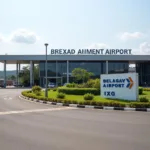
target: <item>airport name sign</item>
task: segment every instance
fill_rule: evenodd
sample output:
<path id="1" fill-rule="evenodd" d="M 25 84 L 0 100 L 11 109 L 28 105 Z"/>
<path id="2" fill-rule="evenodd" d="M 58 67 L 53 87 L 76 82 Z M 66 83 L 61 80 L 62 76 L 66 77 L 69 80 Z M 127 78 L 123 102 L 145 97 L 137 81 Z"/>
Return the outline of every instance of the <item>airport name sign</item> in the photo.
<path id="1" fill-rule="evenodd" d="M 138 92 L 138 74 L 136 73 L 123 73 L 121 74 L 102 74 L 101 77 L 101 96 L 107 98 L 116 99 L 129 100 L 136 101 L 138 98 L 139 93 Z"/>
<path id="2" fill-rule="evenodd" d="M 53 55 L 131 55 L 132 49 L 76 49 L 78 50 L 74 49 L 51 49 L 50 54 Z"/>

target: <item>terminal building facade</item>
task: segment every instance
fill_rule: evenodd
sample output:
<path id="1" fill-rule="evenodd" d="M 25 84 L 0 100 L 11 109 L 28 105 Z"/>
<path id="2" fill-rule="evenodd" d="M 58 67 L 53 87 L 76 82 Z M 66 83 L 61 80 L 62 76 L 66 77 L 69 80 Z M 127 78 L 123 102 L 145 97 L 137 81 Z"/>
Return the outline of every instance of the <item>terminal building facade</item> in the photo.
<path id="1" fill-rule="evenodd" d="M 129 65 L 131 64 L 135 64 L 135 68 L 134 72 L 137 72 L 139 75 L 139 85 L 143 86 L 143 85 L 147 84 L 149 87 L 150 83 L 150 56 L 146 55 L 83 55 L 85 54 L 79 55 L 67 55 L 69 54 L 60 55 L 54 54 L 56 55 L 48 55 L 47 58 L 47 77 L 50 82 L 54 82 L 58 85 L 63 85 L 64 83 L 68 83 L 73 81 L 73 78 L 71 74 L 73 69 L 78 68 L 82 68 L 94 74 L 93 78 L 100 78 L 100 75 L 103 74 L 126 73 L 131 72 Z M 4 83 L 6 83 L 6 76 L 7 64 L 16 64 L 16 71 L 17 83 L 19 82 L 18 77 L 18 75 L 20 71 L 20 64 L 29 64 L 30 66 L 30 86 L 34 85 L 34 65 L 37 64 L 39 65 L 39 81 L 40 81 L 39 85 L 43 87 L 45 86 L 45 81 L 46 70 L 45 66 L 46 62 L 46 56 L 44 55 L 0 55 L 0 62 L 4 64 Z"/>

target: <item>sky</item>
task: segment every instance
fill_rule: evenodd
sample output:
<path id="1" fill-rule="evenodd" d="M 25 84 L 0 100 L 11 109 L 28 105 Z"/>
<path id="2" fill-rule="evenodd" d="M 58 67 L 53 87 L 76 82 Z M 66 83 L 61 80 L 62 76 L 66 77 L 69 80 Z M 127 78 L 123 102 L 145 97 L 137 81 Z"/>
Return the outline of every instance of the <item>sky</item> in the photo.
<path id="1" fill-rule="evenodd" d="M 45 50 L 44 43 L 47 42 L 49 43 L 48 50 L 50 51 L 51 48 L 73 48 L 73 49 L 86 47 L 93 48 L 128 48 L 132 49 L 132 53 L 141 55 L 145 54 L 149 56 L 150 52 L 150 10 L 149 8 L 150 4 L 150 0 L 0 0 L 0 55 L 9 54 L 7 55 L 16 54 L 20 55 L 29 54 L 45 54 Z M 13 65 L 7 65 L 7 70 L 12 70 L 16 67 Z M 3 70 L 3 64 L 0 64 L 0 70 Z"/>

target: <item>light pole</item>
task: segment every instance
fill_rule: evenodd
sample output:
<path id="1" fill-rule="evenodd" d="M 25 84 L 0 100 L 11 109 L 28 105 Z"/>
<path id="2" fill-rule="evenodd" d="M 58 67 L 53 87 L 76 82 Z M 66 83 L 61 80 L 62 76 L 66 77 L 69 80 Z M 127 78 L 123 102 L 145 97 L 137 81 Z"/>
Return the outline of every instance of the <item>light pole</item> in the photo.
<path id="1" fill-rule="evenodd" d="M 45 96 L 46 97 L 48 97 L 47 86 L 47 51 L 48 43 L 45 43 L 46 51 L 46 58 L 45 67 L 45 71 L 46 83 Z"/>

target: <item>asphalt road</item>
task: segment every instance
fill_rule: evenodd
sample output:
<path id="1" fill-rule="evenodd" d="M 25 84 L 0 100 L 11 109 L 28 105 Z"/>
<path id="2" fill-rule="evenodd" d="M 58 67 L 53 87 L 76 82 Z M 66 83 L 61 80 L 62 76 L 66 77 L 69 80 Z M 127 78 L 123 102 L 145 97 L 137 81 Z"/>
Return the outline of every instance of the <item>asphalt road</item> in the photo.
<path id="1" fill-rule="evenodd" d="M 0 89 L 0 150 L 150 150 L 150 112 L 128 112 L 104 110 L 78 109 L 71 108 L 65 107 L 51 106 L 44 104 L 39 104 L 31 102 L 24 100 L 20 100 L 18 97 L 21 91 L 22 90 L 16 89 Z"/>

